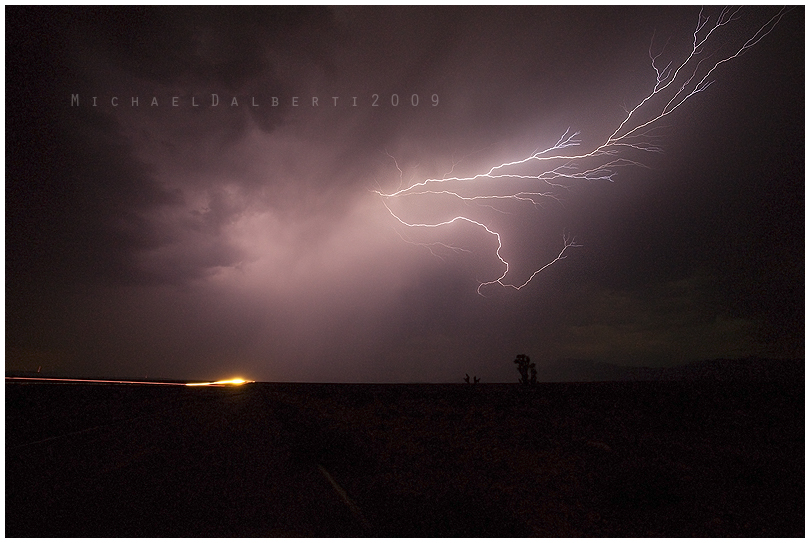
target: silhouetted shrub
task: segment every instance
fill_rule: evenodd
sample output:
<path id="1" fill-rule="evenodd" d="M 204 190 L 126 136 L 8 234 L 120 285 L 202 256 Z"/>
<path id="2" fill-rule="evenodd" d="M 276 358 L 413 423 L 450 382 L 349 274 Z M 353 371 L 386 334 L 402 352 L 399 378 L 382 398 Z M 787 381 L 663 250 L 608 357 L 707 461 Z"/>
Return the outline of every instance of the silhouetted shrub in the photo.
<path id="1" fill-rule="evenodd" d="M 536 380 L 537 374 L 535 364 L 530 361 L 530 357 L 520 353 L 513 362 L 518 365 L 517 369 L 521 375 L 519 382 L 524 385 L 532 385 L 536 384 Z"/>

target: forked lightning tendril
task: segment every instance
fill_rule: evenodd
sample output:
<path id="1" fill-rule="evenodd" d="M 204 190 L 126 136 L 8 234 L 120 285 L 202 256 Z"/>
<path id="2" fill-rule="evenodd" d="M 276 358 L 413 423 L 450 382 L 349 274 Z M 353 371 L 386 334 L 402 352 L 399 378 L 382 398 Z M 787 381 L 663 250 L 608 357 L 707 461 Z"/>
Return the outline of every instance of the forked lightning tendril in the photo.
<path id="1" fill-rule="evenodd" d="M 723 8 L 715 19 L 705 15 L 701 7 L 693 36 L 691 51 L 677 66 L 672 61 L 662 68 L 658 63 L 665 50 L 653 53 L 654 38 L 649 50 L 649 58 L 656 77 L 652 90 L 631 109 L 626 109 L 626 114 L 605 141 L 589 151 L 578 154 L 565 151 L 580 146 L 579 132 L 568 130 L 551 146 L 522 158 L 496 165 L 484 172 L 467 177 L 453 176 L 451 171 L 441 178 L 434 178 L 406 184 L 403 170 L 394 162 L 400 174 L 400 186 L 395 192 L 376 191 L 389 213 L 401 225 L 410 229 L 437 229 L 455 223 L 467 223 L 481 229 L 495 239 L 497 247 L 493 253 L 504 269 L 500 277 L 479 283 L 478 292 L 490 284 L 519 290 L 528 285 L 537 274 L 566 257 L 569 249 L 578 246 L 572 237 L 564 234 L 562 248 L 555 257 L 535 270 L 522 282 L 507 281 L 511 266 L 501 253 L 503 237 L 492 226 L 473 218 L 473 213 L 451 214 L 446 219 L 430 222 L 407 221 L 402 212 L 392 209 L 406 198 L 450 198 L 468 209 L 485 208 L 506 213 L 501 206 L 507 202 L 537 206 L 546 198 L 558 199 L 556 192 L 578 181 L 612 181 L 620 167 L 644 165 L 634 157 L 639 154 L 662 152 L 655 143 L 654 125 L 674 112 L 693 96 L 706 90 L 714 82 L 710 79 L 720 66 L 740 56 L 770 33 L 789 9 L 783 8 L 757 30 L 742 46 L 718 58 L 711 58 L 718 53 L 710 51 L 710 39 L 739 17 L 741 8 Z M 457 251 L 461 249 L 437 242 L 419 243 L 432 251 L 435 245 Z"/>

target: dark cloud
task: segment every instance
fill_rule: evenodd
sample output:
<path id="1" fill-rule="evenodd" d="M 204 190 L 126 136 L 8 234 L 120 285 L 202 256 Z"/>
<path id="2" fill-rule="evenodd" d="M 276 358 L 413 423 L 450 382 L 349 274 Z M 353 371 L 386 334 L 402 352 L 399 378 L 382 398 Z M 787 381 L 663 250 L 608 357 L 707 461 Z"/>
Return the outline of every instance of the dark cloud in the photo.
<path id="1" fill-rule="evenodd" d="M 520 291 L 478 286 L 502 273 L 494 237 L 467 223 L 424 232 L 399 226 L 374 192 L 431 177 L 470 175 L 550 146 L 568 129 L 581 131 L 582 150 L 602 143 L 655 82 L 647 51 L 675 60 L 687 52 L 700 9 L 638 7 L 333 8 L 219 7 L 8 7 L 7 15 L 6 198 L 7 341 L 14 365 L 30 359 L 77 373 L 211 377 L 237 369 L 257 379 L 415 381 L 453 380 L 467 372 L 491 380 L 512 380 L 511 360 L 518 351 L 540 358 L 585 357 L 621 363 L 665 364 L 707 357 L 755 354 L 797 355 L 803 347 L 803 8 L 793 8 L 762 42 L 715 73 L 715 83 L 647 134 L 665 153 L 626 152 L 646 166 L 621 168 L 614 181 L 567 182 L 537 206 L 506 203 L 498 210 L 461 203 L 453 196 L 390 203 L 416 220 L 438 220 L 450 207 L 502 232 L 501 254 L 511 263 L 509 278 L 519 283 L 560 251 L 566 232 L 582 244 Z M 719 59 L 779 9 L 745 8 L 711 53 Z"/>
<path id="2" fill-rule="evenodd" d="M 271 96 L 290 93 L 288 66 L 291 62 L 328 71 L 335 69 L 328 64 L 328 40 L 334 37 L 329 11 L 316 7 L 179 7 L 168 7 L 102 8 L 85 8 L 66 10 L 61 13 L 63 20 L 69 20 L 71 26 L 66 32 L 69 45 L 73 47 L 77 56 L 74 60 L 77 67 L 92 72 L 97 69 L 120 70 L 135 81 L 141 81 L 167 89 L 182 89 L 182 99 L 188 100 L 197 89 L 203 95 L 218 94 L 229 97 L 254 97 L 261 103 L 269 104 Z M 270 131 L 282 121 L 276 108 L 248 109 L 256 125 Z M 133 85 L 119 85 L 129 92 Z"/>

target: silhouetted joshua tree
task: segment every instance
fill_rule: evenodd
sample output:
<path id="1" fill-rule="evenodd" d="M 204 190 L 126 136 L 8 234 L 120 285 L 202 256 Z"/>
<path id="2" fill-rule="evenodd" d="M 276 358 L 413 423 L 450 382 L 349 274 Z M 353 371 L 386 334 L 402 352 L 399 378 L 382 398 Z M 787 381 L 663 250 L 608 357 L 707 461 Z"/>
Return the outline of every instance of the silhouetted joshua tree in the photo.
<path id="1" fill-rule="evenodd" d="M 470 378 L 468 374 L 465 374 L 465 376 L 464 381 L 469 384 L 470 382 Z"/>
<path id="2" fill-rule="evenodd" d="M 536 383 L 537 372 L 534 363 L 530 362 L 530 357 L 519 353 L 513 363 L 518 365 L 518 370 L 521 375 L 519 382 L 524 385 L 535 385 Z"/>
<path id="3" fill-rule="evenodd" d="M 480 379 L 478 377 L 474 377 L 474 384 L 476 384 L 480 382 Z"/>

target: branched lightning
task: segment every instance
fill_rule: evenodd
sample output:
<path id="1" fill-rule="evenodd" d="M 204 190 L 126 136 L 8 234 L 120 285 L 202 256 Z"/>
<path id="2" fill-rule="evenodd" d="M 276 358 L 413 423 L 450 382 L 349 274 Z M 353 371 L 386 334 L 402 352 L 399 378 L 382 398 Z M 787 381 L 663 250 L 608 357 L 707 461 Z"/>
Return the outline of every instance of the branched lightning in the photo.
<path id="1" fill-rule="evenodd" d="M 579 246 L 571 235 L 563 235 L 562 248 L 556 256 L 532 272 L 523 282 L 508 280 L 510 264 L 501 253 L 503 236 L 490 225 L 474 218 L 474 208 L 485 208 L 507 214 L 502 205 L 507 202 L 538 207 L 542 201 L 549 199 L 559 200 L 558 191 L 570 187 L 571 183 L 585 181 L 613 181 L 620 168 L 645 166 L 636 158 L 639 154 L 663 152 L 656 142 L 655 127 L 693 97 L 709 88 L 714 74 L 724 64 L 741 56 L 771 32 L 789 9 L 782 8 L 739 47 L 722 55 L 708 49 L 715 47 L 710 39 L 739 17 L 741 8 L 723 8 L 715 18 L 705 15 L 701 7 L 693 35 L 691 50 L 680 62 L 670 61 L 664 66 L 659 65 L 669 40 L 660 51 L 654 52 L 654 35 L 648 53 L 655 80 L 649 93 L 632 108 L 625 108 L 625 115 L 606 139 L 591 150 L 577 154 L 569 151 L 581 146 L 580 133 L 569 128 L 553 145 L 524 157 L 492 166 L 487 171 L 466 177 L 452 175 L 460 161 L 454 161 L 451 170 L 440 178 L 431 178 L 416 182 L 404 181 L 404 172 L 391 154 L 386 153 L 394 162 L 400 175 L 399 187 L 393 192 L 375 191 L 390 214 L 400 225 L 408 229 L 438 229 L 456 223 L 467 223 L 479 228 L 496 241 L 495 256 L 504 270 L 498 278 L 479 282 L 478 293 L 489 284 L 519 290 L 526 286 L 542 271 L 566 257 L 570 248 Z M 429 222 L 407 221 L 403 212 L 394 210 L 405 198 L 450 198 L 471 213 L 450 213 L 446 219 Z M 458 252 L 464 250 L 444 243 L 419 243 L 438 256 L 433 247 L 441 247 Z M 416 243 L 407 239 L 400 233 L 405 242 Z"/>

